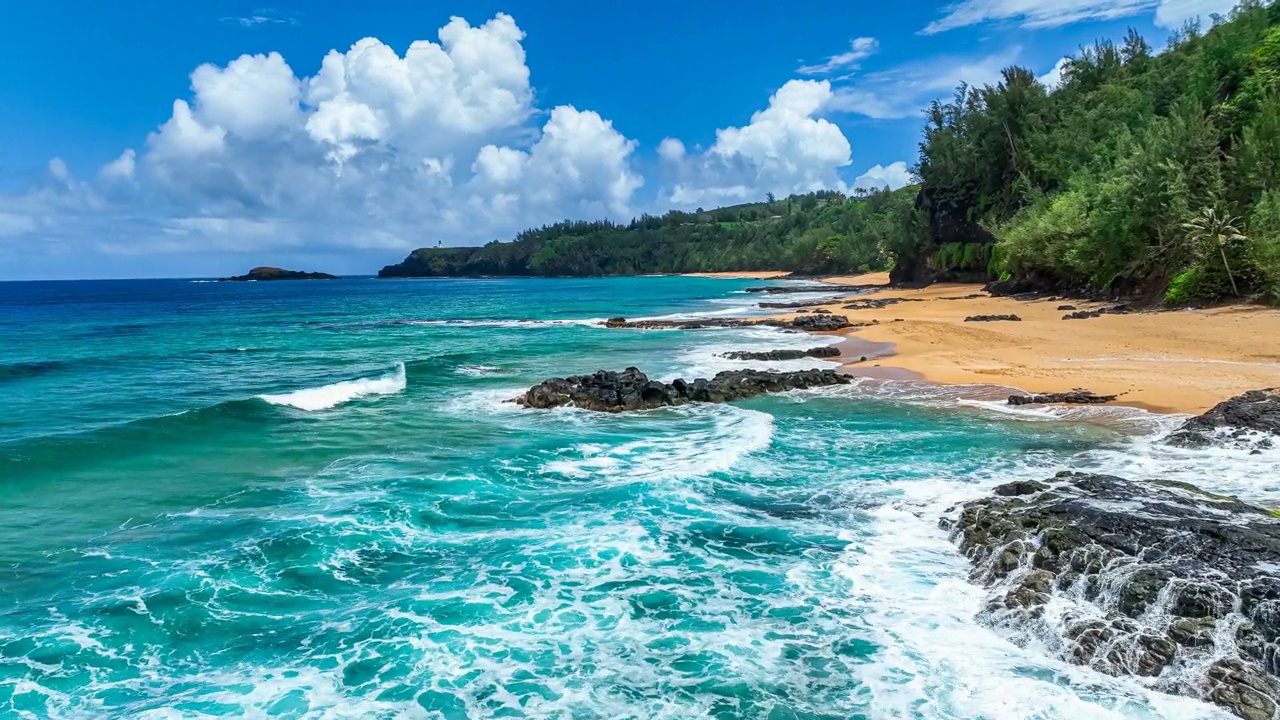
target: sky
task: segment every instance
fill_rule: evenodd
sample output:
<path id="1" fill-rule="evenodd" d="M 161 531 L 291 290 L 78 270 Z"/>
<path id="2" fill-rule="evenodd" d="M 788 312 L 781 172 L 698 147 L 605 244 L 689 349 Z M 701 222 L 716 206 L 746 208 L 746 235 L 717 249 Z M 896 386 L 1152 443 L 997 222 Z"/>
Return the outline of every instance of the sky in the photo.
<path id="1" fill-rule="evenodd" d="M 187 1 L 10 3 L 0 30 L 9 70 L 0 86 L 0 280 L 220 276 L 262 265 L 368 275 L 417 247 L 467 245 L 510 239 L 521 229 L 567 218 L 628 220 L 640 214 L 759 201 L 766 195 L 909 185 L 927 103 L 950 97 L 957 83 L 993 84 L 1007 65 L 1027 66 L 1051 86 L 1062 58 L 1099 39 L 1118 39 L 1132 26 L 1159 48 L 1182 23 L 1230 11 L 1235 0 L 961 0 L 953 2 L 830 0 L 803 3 L 768 0 L 652 0 L 642 3 L 588 3 L 563 0 L 421 0 L 411 3 Z"/>

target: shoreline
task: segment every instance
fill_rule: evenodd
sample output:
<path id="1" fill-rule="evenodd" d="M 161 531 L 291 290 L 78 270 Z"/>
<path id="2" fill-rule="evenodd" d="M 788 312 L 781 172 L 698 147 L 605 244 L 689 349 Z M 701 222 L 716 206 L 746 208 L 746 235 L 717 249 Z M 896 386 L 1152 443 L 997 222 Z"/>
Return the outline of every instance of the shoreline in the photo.
<path id="1" fill-rule="evenodd" d="M 980 284 L 937 284 L 921 289 L 889 288 L 886 272 L 865 275 L 822 278 L 824 284 L 884 286 L 870 292 L 840 295 L 804 309 L 824 309 L 858 323 L 879 322 L 831 334 L 869 344 L 855 347 L 842 343 L 841 370 L 858 375 L 917 380 L 951 386 L 971 386 L 1030 393 L 1064 392 L 1079 388 L 1119 397 L 1112 406 L 1127 406 L 1164 414 L 1200 414 L 1227 398 L 1250 390 L 1280 386 L 1280 309 L 1243 305 L 1184 310 L 1148 310 L 1066 321 L 1062 316 L 1074 310 L 1097 310 L 1109 303 L 1060 299 L 1019 300 L 983 294 Z M 1017 314 L 1021 321 L 965 322 L 968 316 Z M 874 300 L 873 307 L 846 309 L 847 302 Z M 788 312 L 768 317 L 793 318 L 802 313 Z"/>

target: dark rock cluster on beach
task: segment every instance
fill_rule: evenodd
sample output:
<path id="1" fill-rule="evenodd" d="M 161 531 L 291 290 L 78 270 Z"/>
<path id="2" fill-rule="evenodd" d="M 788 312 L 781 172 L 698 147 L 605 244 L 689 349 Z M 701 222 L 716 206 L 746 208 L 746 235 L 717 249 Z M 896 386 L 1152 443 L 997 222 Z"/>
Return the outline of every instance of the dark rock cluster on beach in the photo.
<path id="1" fill-rule="evenodd" d="M 898 298 L 874 298 L 855 301 L 841 306 L 845 309 L 852 310 L 864 310 L 881 309 L 893 305 L 906 302 L 919 302 L 924 299 L 918 298 Z"/>
<path id="2" fill-rule="evenodd" d="M 969 316 L 965 318 L 965 322 L 987 322 L 1010 321 L 1021 321 L 1020 316 L 1013 314 L 998 314 L 994 315 L 979 315 Z"/>
<path id="3" fill-rule="evenodd" d="M 1117 399 L 1118 395 L 1099 395 L 1085 389 L 1076 389 L 1068 392 L 1022 395 L 1010 395 L 1007 401 L 1010 406 L 1021 406 L 1039 404 L 1086 404 L 1090 405 L 1111 403 Z"/>
<path id="4" fill-rule="evenodd" d="M 820 358 L 830 358 L 839 357 L 842 352 L 835 346 L 822 346 L 804 350 L 788 349 L 764 351 L 735 351 L 723 353 L 722 357 L 735 360 L 754 361 L 778 361 L 802 359 L 807 357 Z"/>
<path id="5" fill-rule="evenodd" d="M 1274 512 L 1176 482 L 1137 482 L 1110 476 L 1065 472 L 1046 482 L 1020 481 L 997 487 L 992 497 L 966 503 L 942 522 L 973 564 L 973 580 L 992 589 L 980 620 L 1010 633 L 1015 641 L 1045 643 L 1067 660 L 1113 675 L 1146 677 L 1155 689 L 1211 701 L 1248 720 L 1274 719 L 1280 695 L 1280 522 Z M 1052 612 L 1046 606 L 1056 597 L 1066 602 Z"/>
<path id="6" fill-rule="evenodd" d="M 1125 314 L 1136 312 L 1135 308 L 1126 302 L 1092 310 L 1078 310 L 1063 316 L 1064 320 L 1096 318 L 1106 314 Z M 1064 305 L 1061 309 L 1068 307 Z"/>
<path id="7" fill-rule="evenodd" d="M 608 319 L 602 325 L 607 328 L 620 329 L 696 329 L 719 328 L 756 327 L 762 326 L 812 332 L 835 331 L 858 326 L 850 322 L 846 316 L 830 314 L 814 314 L 788 319 L 745 319 L 703 318 L 687 320 L 649 320 L 629 321 L 622 317 Z"/>
<path id="8" fill-rule="evenodd" d="M 560 407 L 570 407 L 603 412 L 617 412 L 643 410 L 694 403 L 720 403 L 740 400 L 760 395 L 808 388 L 850 384 L 852 377 L 829 370 L 810 370 L 791 372 L 769 372 L 753 370 L 723 371 L 709 380 L 700 378 L 692 381 L 677 379 L 669 383 L 653 380 L 636 368 L 628 368 L 622 372 L 599 371 L 594 374 L 550 379 L 536 385 L 512 401 L 526 408 L 545 409 Z"/>
<path id="9" fill-rule="evenodd" d="M 1183 447 L 1204 447 L 1216 444 L 1251 447 L 1256 450 L 1273 446 L 1276 436 L 1280 436 L 1280 387 L 1247 392 L 1220 403 L 1205 413 L 1187 421 L 1167 439 L 1170 444 Z"/>
<path id="10" fill-rule="evenodd" d="M 324 280 L 339 279 L 338 276 L 325 273 L 296 271 L 267 266 L 260 266 L 252 269 L 245 275 L 222 278 L 218 281 L 227 282 L 292 280 Z"/>

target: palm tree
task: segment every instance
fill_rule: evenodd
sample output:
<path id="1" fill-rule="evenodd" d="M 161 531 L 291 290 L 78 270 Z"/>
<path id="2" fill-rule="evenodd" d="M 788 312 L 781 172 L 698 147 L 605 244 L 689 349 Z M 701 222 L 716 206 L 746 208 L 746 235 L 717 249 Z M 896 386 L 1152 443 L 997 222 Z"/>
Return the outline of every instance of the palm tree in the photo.
<path id="1" fill-rule="evenodd" d="M 1226 214 L 1220 215 L 1213 209 L 1206 207 L 1198 217 L 1181 225 L 1187 233 L 1187 238 L 1199 254 L 1209 254 L 1214 246 L 1218 250 L 1232 286 L 1234 295 L 1239 296 L 1239 292 L 1224 249 L 1229 245 L 1247 239 L 1236 226 L 1239 219 Z"/>

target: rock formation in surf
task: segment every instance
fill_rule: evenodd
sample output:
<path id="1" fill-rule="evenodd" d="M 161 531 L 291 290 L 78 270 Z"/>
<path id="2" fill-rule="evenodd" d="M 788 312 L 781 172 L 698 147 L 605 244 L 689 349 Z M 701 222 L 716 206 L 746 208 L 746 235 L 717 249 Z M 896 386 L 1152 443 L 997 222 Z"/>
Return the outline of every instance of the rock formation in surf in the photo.
<path id="1" fill-rule="evenodd" d="M 806 331 L 832 331 L 861 326 L 850 322 L 846 316 L 831 314 L 801 316 L 789 319 L 741 319 L 705 318 L 686 320 L 646 320 L 630 321 L 622 317 L 611 318 L 602 323 L 604 327 L 618 329 L 693 329 L 755 327 L 770 327 Z"/>
<path id="2" fill-rule="evenodd" d="M 622 412 L 698 403 L 723 403 L 765 394 L 817 387 L 849 384 L 853 378 L 828 370 L 810 370 L 791 372 L 769 372 L 753 370 L 723 371 L 709 380 L 700 378 L 692 381 L 677 379 L 668 384 L 649 377 L 634 367 L 621 372 L 599 370 L 595 374 L 548 379 L 510 401 L 527 408 L 546 409 L 565 406 L 604 412 Z"/>
<path id="3" fill-rule="evenodd" d="M 1099 395 L 1086 389 L 1077 389 L 1067 392 L 1024 395 L 1010 395 L 1007 401 L 1010 406 L 1021 406 L 1037 404 L 1104 404 L 1113 402 L 1117 399 L 1118 395 Z"/>
<path id="4" fill-rule="evenodd" d="M 820 358 L 831 358 L 838 357 L 842 352 L 835 346 L 823 346 L 804 350 L 787 349 L 766 351 L 735 351 L 724 353 L 722 357 L 735 360 L 756 361 L 780 361 L 801 359 L 809 357 Z"/>
<path id="5" fill-rule="evenodd" d="M 265 266 L 252 268 L 246 275 L 219 278 L 221 282 L 265 281 L 286 280 L 324 280 L 339 279 L 338 276 L 319 272 L 310 272 L 287 270 L 275 267 Z"/>
<path id="6" fill-rule="evenodd" d="M 1280 387 L 1247 392 L 1220 403 L 1205 413 L 1186 422 L 1167 439 L 1170 444 L 1183 447 L 1202 447 L 1218 444 L 1251 446 L 1255 449 L 1263 449 L 1274 446 L 1276 436 L 1280 436 Z"/>
<path id="7" fill-rule="evenodd" d="M 941 522 L 973 564 L 973 579 L 991 590 L 980 620 L 1011 635 L 1014 642 L 1046 644 L 1065 660 L 1117 676 L 1135 676 L 1154 689 L 1215 702 L 1247 720 L 1272 720 L 1280 701 L 1280 523 L 1275 512 L 1174 482 L 1136 482 L 1110 476 L 1065 472 L 1045 482 L 1021 481 L 997 487 L 992 497 L 965 503 Z"/>

